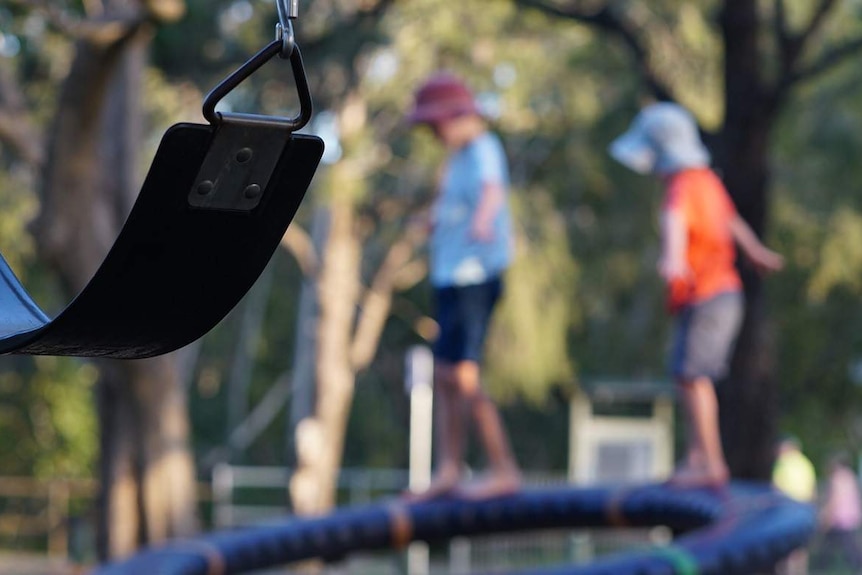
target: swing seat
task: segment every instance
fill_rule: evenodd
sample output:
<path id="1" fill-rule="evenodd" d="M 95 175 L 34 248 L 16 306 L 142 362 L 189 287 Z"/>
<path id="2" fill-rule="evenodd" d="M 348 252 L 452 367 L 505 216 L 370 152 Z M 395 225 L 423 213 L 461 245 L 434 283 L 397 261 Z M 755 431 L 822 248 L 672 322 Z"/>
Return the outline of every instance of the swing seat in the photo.
<path id="1" fill-rule="evenodd" d="M 56 317 L 50 320 L 29 295 L 4 259 L 0 257 L 0 354 L 19 354 L 138 359 L 169 353 L 200 338 L 225 317 L 256 281 L 273 255 L 305 194 L 324 151 L 321 138 L 294 133 L 308 123 L 313 107 L 300 51 L 291 34 L 281 34 L 211 90 L 203 102 L 203 114 L 210 125 L 184 123 L 172 126 L 163 137 L 133 209 L 101 266 L 79 295 Z M 300 102 L 300 112 L 293 118 L 215 111 L 219 101 L 277 54 L 290 61 Z"/>
<path id="2" fill-rule="evenodd" d="M 5 261 L 0 261 L 0 353 L 122 358 L 146 358 L 170 352 L 194 341 L 214 327 L 239 301 L 255 282 L 274 253 L 306 192 L 324 149 L 320 138 L 292 133 L 291 127 L 276 122 L 235 119 L 214 125 L 178 124 L 168 130 L 159 147 L 140 194 L 113 247 L 87 286 L 58 316 L 51 320 L 35 303 Z"/>

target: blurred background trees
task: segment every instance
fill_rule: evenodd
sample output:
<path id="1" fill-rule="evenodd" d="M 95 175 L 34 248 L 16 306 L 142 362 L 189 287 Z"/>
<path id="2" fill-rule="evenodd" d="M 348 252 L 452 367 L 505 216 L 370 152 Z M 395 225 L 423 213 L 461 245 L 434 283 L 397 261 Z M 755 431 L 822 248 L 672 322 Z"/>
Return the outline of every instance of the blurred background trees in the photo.
<path id="1" fill-rule="evenodd" d="M 327 156 L 288 236 L 264 277 L 234 313 L 198 344 L 166 359 L 140 364 L 94 364 L 59 358 L 0 357 L 0 475 L 101 476 L 107 498 L 118 468 L 140 480 L 165 453 L 181 445 L 181 477 L 205 479 L 217 461 L 273 465 L 305 463 L 313 483 L 331 481 L 337 464 L 388 467 L 406 466 L 408 401 L 403 391 L 404 351 L 433 337 L 421 238 L 409 234 L 411 218 L 430 201 L 440 152 L 428 132 L 408 130 L 401 119 L 420 80 L 437 68 L 453 69 L 469 80 L 511 156 L 519 254 L 490 340 L 488 386 L 505 407 L 519 459 L 527 470 L 563 470 L 566 465 L 565 400 L 578 381 L 592 376 L 663 377 L 668 324 L 656 273 L 658 183 L 629 174 L 606 157 L 607 144 L 626 127 L 644 97 L 673 97 L 696 112 L 741 210 L 787 258 L 788 269 L 762 284 L 748 277 L 757 318 L 744 345 L 757 369 L 738 364 L 724 411 L 758 448 L 738 452 L 737 469 L 750 476 L 763 475 L 775 430 L 797 433 L 817 464 L 831 448 L 862 449 L 862 305 L 862 205 L 859 169 L 862 74 L 849 58 L 860 42 L 859 3 L 852 0 L 649 2 L 464 0 L 458 3 L 312 0 L 302 2 L 296 28 L 316 100 L 315 131 L 327 139 Z M 276 8 L 271 0 L 186 0 L 182 16 L 172 2 L 5 0 L 0 12 L 0 250 L 44 308 L 57 312 L 94 269 L 123 219 L 164 128 L 177 121 L 199 121 L 202 93 L 271 38 Z M 143 483 L 126 494 L 128 508 L 103 522 L 136 526 L 116 548 L 104 541 L 104 554 L 121 554 L 133 546 L 192 528 L 195 511 L 184 506 L 180 519 L 168 497 L 162 509 L 146 509 Z M 294 91 L 288 67 L 273 62 L 224 102 L 236 110 L 292 114 Z M 84 34 L 116 21 L 124 23 L 101 54 L 113 63 L 97 69 L 112 80 L 103 99 L 91 95 L 102 83 L 80 81 L 78 61 L 100 55 Z M 331 447 L 327 460 L 296 461 L 298 426 Z M 153 442 L 122 443 L 125 413 L 149 414 L 144 429 L 159 430 Z M 117 468 L 99 467 L 97 428 L 124 448 Z M 90 243 L 48 242 L 44 234 L 55 216 Z M 325 488 L 306 511 L 322 510 L 333 501 Z M 55 141 L 65 129 L 65 156 Z M 105 116 L 82 114 L 89 105 Z M 84 94 L 69 101 L 72 88 Z"/>

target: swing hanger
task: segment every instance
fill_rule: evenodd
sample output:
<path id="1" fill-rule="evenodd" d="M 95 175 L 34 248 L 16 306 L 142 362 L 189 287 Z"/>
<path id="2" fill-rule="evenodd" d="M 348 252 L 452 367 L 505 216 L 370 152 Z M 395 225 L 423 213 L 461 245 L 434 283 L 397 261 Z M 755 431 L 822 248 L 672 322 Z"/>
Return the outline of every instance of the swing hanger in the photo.
<path id="1" fill-rule="evenodd" d="M 292 22 L 298 15 L 298 0 L 276 0 L 279 21 L 276 27 L 276 39 L 260 51 L 210 91 L 203 102 L 203 115 L 211 124 L 216 125 L 225 120 L 235 119 L 250 123 L 287 126 L 290 131 L 296 131 L 307 125 L 312 113 L 312 100 L 299 47 L 295 41 Z M 300 105 L 299 113 L 294 117 L 289 119 L 279 117 L 237 113 L 222 113 L 215 110 L 216 105 L 229 93 L 277 54 L 283 59 L 289 59 L 296 84 Z"/>

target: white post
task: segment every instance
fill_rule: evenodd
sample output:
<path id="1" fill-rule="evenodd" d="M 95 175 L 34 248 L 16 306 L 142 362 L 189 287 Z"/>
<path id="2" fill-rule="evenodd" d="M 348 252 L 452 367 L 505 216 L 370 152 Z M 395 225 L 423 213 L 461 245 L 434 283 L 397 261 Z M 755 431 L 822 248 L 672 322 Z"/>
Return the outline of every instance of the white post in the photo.
<path id="1" fill-rule="evenodd" d="M 406 375 L 405 386 L 410 398 L 409 474 L 409 489 L 413 492 L 421 491 L 430 485 L 432 465 L 433 383 L 433 354 L 427 346 L 413 346 L 408 351 L 406 359 Z M 429 571 L 429 552 L 427 544 L 420 542 L 414 542 L 407 548 L 407 575 L 427 575 Z"/>
<path id="2" fill-rule="evenodd" d="M 451 540 L 449 547 L 449 572 L 453 575 L 468 575 L 471 569 L 471 552 L 472 550 L 470 540 L 465 537 L 457 537 Z"/>
<path id="3" fill-rule="evenodd" d="M 232 495 L 234 484 L 234 480 L 232 467 L 226 463 L 219 463 L 213 468 L 212 475 L 213 500 L 215 525 L 219 528 L 233 527 L 234 521 L 232 506 Z"/>
<path id="4" fill-rule="evenodd" d="M 591 402 L 588 396 L 581 391 L 577 391 L 570 401 L 569 412 L 569 451 L 568 474 L 569 482 L 578 485 L 583 485 L 594 481 L 595 469 L 595 463 L 593 454 L 594 444 L 591 440 L 592 431 L 591 426 L 593 416 Z"/>

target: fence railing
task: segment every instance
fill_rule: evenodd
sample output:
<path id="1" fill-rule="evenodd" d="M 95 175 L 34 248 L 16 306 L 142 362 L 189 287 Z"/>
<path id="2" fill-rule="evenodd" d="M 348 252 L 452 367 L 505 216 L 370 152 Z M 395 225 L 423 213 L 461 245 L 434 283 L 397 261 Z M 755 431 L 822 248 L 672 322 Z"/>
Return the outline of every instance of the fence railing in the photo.
<path id="1" fill-rule="evenodd" d="M 41 480 L 19 477 L 0 477 L 0 548 L 31 549 L 47 552 L 50 557 L 63 559 L 70 556 L 70 546 L 73 538 L 72 520 L 80 513 L 85 513 L 91 509 L 96 495 L 97 485 L 95 481 L 83 479 L 63 479 Z"/>
<path id="2" fill-rule="evenodd" d="M 244 525 L 285 515 L 291 510 L 287 498 L 287 489 L 292 470 L 281 467 L 241 466 L 220 464 L 214 468 L 212 478 L 213 528 L 220 529 Z M 374 498 L 403 491 L 408 486 L 408 471 L 403 469 L 341 468 L 337 482 L 337 500 L 340 505 L 351 505 L 371 502 Z"/>
<path id="3" fill-rule="evenodd" d="M 92 561 L 95 556 L 95 531 L 98 482 L 92 479 L 76 479 L 64 478 L 42 479 L 27 477 L 0 477 L 0 551 L 43 555 L 56 560 Z M 198 503 L 208 503 L 213 496 L 209 482 L 197 484 Z"/>

